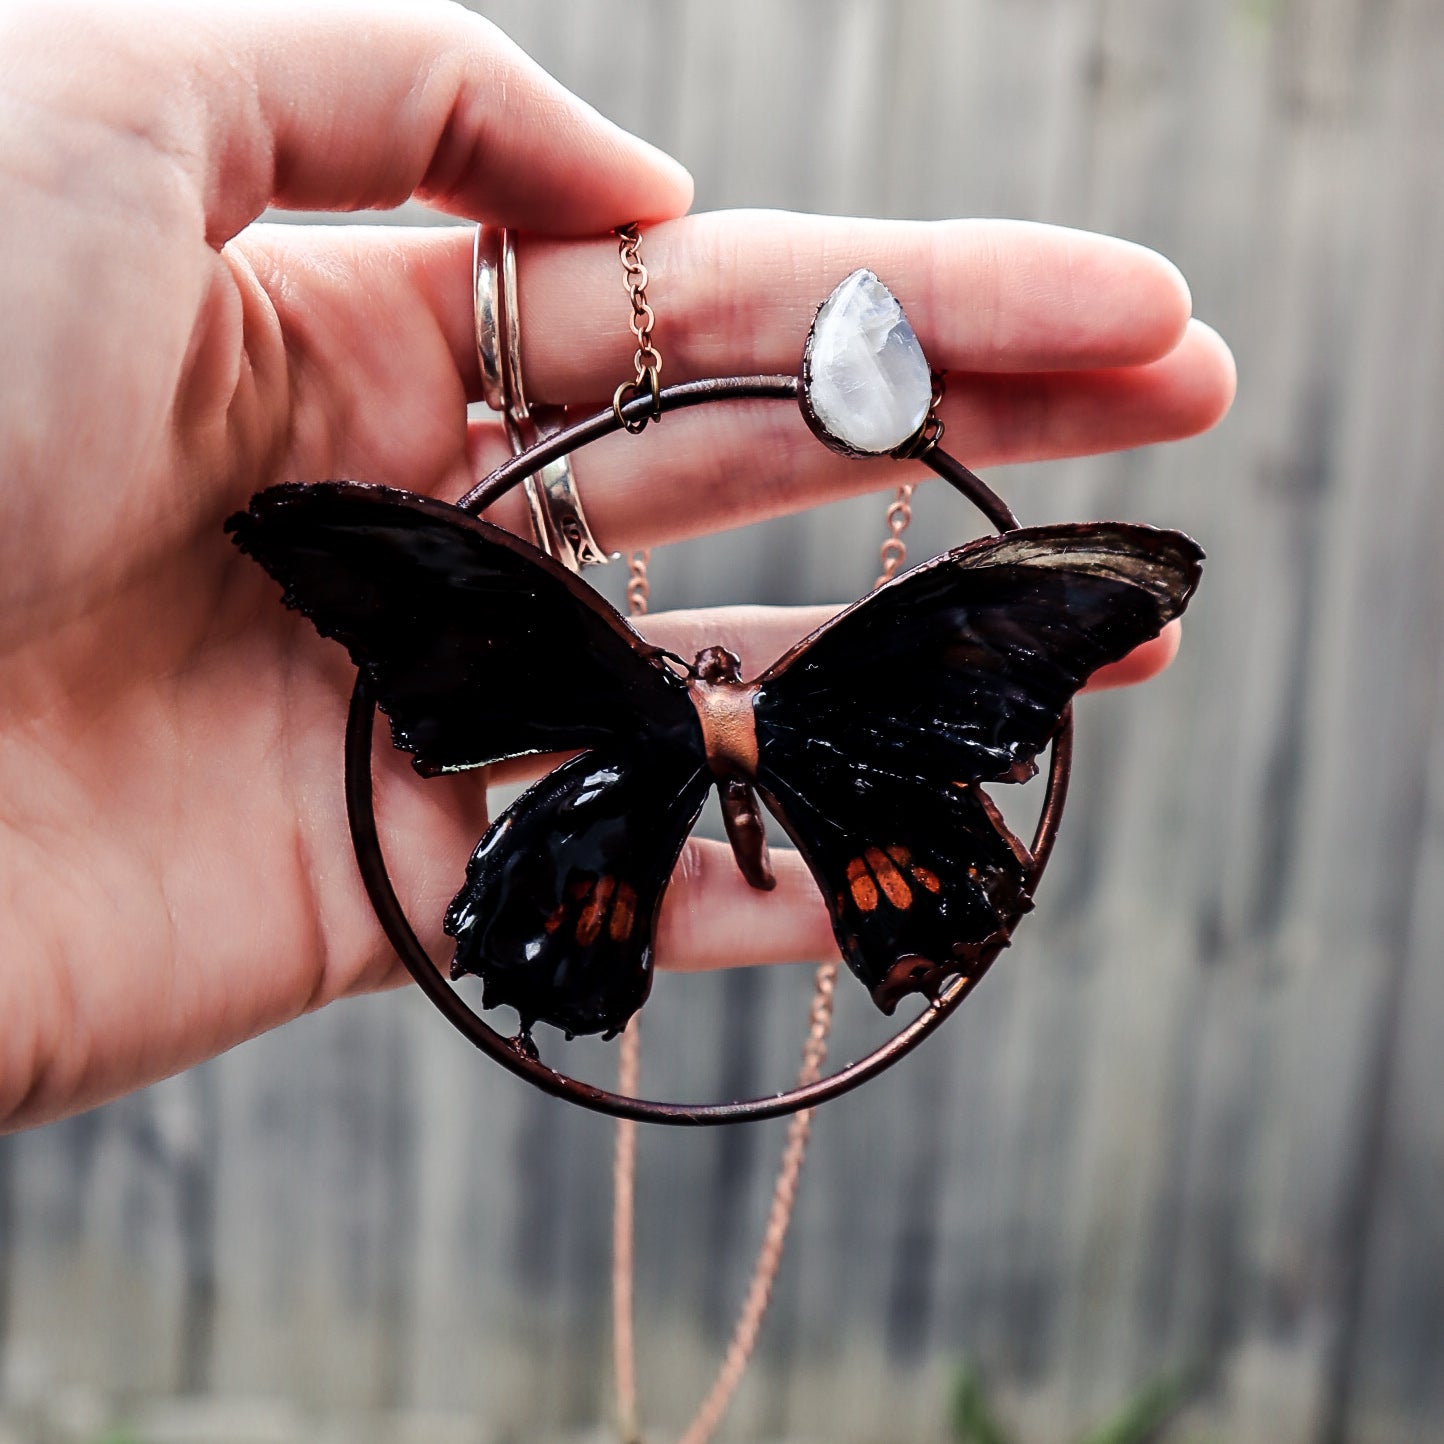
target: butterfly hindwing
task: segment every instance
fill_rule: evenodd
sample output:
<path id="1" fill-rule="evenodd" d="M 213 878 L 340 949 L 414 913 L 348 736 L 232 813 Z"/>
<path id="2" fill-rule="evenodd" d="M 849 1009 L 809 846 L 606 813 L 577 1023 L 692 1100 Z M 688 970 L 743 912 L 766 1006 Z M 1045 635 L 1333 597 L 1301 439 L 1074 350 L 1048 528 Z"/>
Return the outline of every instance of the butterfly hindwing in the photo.
<path id="1" fill-rule="evenodd" d="M 417 770 L 427 775 L 519 756 L 623 741 L 697 753 L 702 743 L 686 688 L 597 593 L 530 546 L 453 506 L 406 492 L 352 481 L 270 487 L 226 523 L 238 544 L 284 586 L 286 603 L 304 613 L 322 634 L 345 644 L 391 721 L 395 745 L 412 753 Z"/>
<path id="2" fill-rule="evenodd" d="M 882 1010 L 891 1013 L 898 999 L 912 991 L 932 992 L 948 973 L 978 973 L 1008 936 L 1019 915 L 1029 907 L 1027 851 L 1001 827 L 986 795 L 970 784 L 935 786 L 908 782 L 839 759 L 822 761 L 800 783 L 772 770 L 759 785 L 770 808 L 782 820 L 824 892 L 842 956 Z"/>
<path id="3" fill-rule="evenodd" d="M 465 884 L 447 911 L 446 931 L 457 940 L 452 976 L 473 973 L 484 979 L 484 1006 L 510 1005 L 518 1011 L 525 1031 L 541 1020 L 572 1034 L 617 1033 L 648 995 L 656 912 L 676 861 L 712 781 L 704 765 L 671 752 L 597 751 L 576 756 L 530 788 L 496 821 L 471 857 Z"/>
<path id="4" fill-rule="evenodd" d="M 1200 576 L 1202 551 L 1185 535 L 1135 525 L 1098 523 L 1023 529 L 969 544 L 898 577 L 835 618 L 758 679 L 755 709 L 759 755 L 757 784 L 804 854 L 825 896 L 844 957 L 885 1009 L 906 991 L 934 991 L 943 976 L 985 963 L 1028 907 L 1029 860 L 980 783 L 1023 780 L 1037 769 L 1033 760 L 1055 734 L 1072 697 L 1097 668 L 1122 658 L 1182 612 Z"/>

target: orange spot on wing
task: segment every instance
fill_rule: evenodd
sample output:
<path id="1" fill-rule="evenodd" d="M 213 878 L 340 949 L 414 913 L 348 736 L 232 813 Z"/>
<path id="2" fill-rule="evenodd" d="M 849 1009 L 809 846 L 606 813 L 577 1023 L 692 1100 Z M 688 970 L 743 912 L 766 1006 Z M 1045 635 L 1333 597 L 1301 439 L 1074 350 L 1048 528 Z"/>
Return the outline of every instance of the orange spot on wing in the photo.
<path id="1" fill-rule="evenodd" d="M 929 892 L 935 894 L 940 893 L 942 885 L 936 874 L 921 864 L 913 864 L 911 850 L 904 845 L 890 845 L 885 849 L 889 857 L 901 868 L 905 868 L 909 874 Z"/>
<path id="2" fill-rule="evenodd" d="M 929 892 L 933 894 L 939 894 L 942 886 L 938 876 L 920 864 L 914 864 L 909 870 L 914 879 L 918 882 Z"/>
<path id="3" fill-rule="evenodd" d="M 618 885 L 609 928 L 610 936 L 614 942 L 621 942 L 629 936 L 633 926 L 635 916 L 636 894 L 632 887 L 623 882 Z"/>
<path id="4" fill-rule="evenodd" d="M 854 858 L 847 866 L 846 873 L 852 898 L 857 907 L 864 912 L 871 912 L 877 907 L 879 899 L 878 889 L 862 858 Z"/>
<path id="5" fill-rule="evenodd" d="M 565 919 L 565 905 L 563 904 L 555 909 L 546 920 L 544 925 L 545 931 L 549 934 L 553 934 L 562 926 Z"/>
<path id="6" fill-rule="evenodd" d="M 879 885 L 891 905 L 900 910 L 906 910 L 912 903 L 912 893 L 900 871 L 888 855 L 876 847 L 869 847 L 863 855 L 876 877 Z"/>
<path id="7" fill-rule="evenodd" d="M 870 912 L 876 909 L 879 899 L 878 887 L 871 877 L 865 874 L 851 883 L 851 894 L 854 902 L 861 911 Z"/>
<path id="8" fill-rule="evenodd" d="M 615 879 L 609 876 L 603 876 L 592 886 L 589 898 L 578 919 L 575 938 L 583 946 L 590 946 L 600 935 L 603 919 L 615 885 Z"/>

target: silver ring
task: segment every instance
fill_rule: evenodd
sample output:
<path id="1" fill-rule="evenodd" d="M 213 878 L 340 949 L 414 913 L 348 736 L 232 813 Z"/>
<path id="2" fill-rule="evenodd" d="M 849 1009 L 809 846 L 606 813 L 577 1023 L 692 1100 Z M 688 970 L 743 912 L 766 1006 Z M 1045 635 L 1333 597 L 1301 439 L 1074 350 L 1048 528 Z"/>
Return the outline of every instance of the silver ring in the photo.
<path id="1" fill-rule="evenodd" d="M 494 229 L 478 225 L 474 233 L 473 264 L 474 332 L 481 373 L 483 398 L 489 409 L 500 412 L 506 409 L 500 353 L 498 349 L 500 296 L 498 275 L 497 234 Z"/>
<path id="2" fill-rule="evenodd" d="M 475 333 L 486 405 L 501 413 L 515 455 L 560 430 L 566 421 L 563 407 L 529 407 L 524 393 L 515 243 L 510 229 L 478 226 L 474 246 L 474 301 Z M 523 489 L 533 530 L 539 548 L 575 572 L 587 565 L 604 563 L 619 556 L 603 552 L 587 524 L 569 455 L 563 456 L 524 480 Z"/>

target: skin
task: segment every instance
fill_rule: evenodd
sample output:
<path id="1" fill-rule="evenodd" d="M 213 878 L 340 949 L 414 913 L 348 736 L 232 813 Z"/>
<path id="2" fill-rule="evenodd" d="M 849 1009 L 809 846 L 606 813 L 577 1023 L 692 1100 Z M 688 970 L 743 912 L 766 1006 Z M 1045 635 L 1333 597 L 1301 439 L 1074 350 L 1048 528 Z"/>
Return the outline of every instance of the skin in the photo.
<path id="1" fill-rule="evenodd" d="M 256 226 L 269 203 L 298 209 L 384 207 L 416 195 L 458 216 L 518 226 L 529 395 L 592 408 L 631 367 L 612 225 L 640 218 L 667 378 L 794 369 L 812 309 L 845 272 L 868 263 L 898 292 L 933 363 L 953 371 L 944 412 L 950 447 L 976 467 L 1161 442 L 1208 428 L 1227 410 L 1235 381 L 1227 348 L 1196 320 L 1181 275 L 1157 254 L 1108 238 L 1013 222 L 880 223 L 758 213 L 685 217 L 692 183 L 678 164 L 618 130 L 564 91 L 486 23 L 448 3 L 170 5 L 36 2 L 0 5 L 0 655 L 0 1124 L 13 1128 L 57 1118 L 178 1070 L 331 1000 L 400 981 L 354 872 L 340 790 L 340 737 L 352 672 L 342 653 L 278 606 L 275 586 L 222 537 L 221 520 L 264 484 L 344 475 L 455 497 L 507 452 L 497 428 L 464 420 L 481 387 L 471 341 L 469 231 Z M 610 443 L 579 466 L 590 516 L 609 549 L 664 543 L 899 481 L 897 467 L 838 464 L 784 407 L 716 408 L 649 433 L 646 467 Z M 748 889 L 724 849 L 689 846 L 662 918 L 659 961 L 679 969 L 816 957 L 833 950 L 820 898 L 793 855 L 777 852 L 778 890 Z M 418 923 L 438 924 L 486 816 L 480 778 L 418 783 L 390 751 L 378 754 L 378 814 L 403 901 Z M 820 613 L 736 609 L 649 619 L 648 634 L 684 656 L 719 642 L 757 671 L 815 624 Z M 1170 634 L 1111 671 L 1108 682 L 1138 681 L 1165 666 L 1178 640 Z M 494 519 L 520 527 L 515 496 Z"/>

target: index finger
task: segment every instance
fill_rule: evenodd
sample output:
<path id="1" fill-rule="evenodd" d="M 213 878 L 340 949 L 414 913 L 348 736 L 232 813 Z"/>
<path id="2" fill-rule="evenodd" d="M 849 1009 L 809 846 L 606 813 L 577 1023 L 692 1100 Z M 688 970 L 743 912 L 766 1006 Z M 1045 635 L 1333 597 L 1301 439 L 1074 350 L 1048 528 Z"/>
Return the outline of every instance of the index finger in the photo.
<path id="1" fill-rule="evenodd" d="M 1188 287 L 1178 268 L 1154 250 L 1116 237 L 1039 223 L 971 218 L 936 221 L 873 220 L 759 211 L 701 213 L 653 227 L 642 236 L 658 342 L 671 380 L 756 372 L 795 372 L 816 309 L 845 275 L 863 265 L 876 272 L 901 302 L 933 367 L 952 371 L 1020 374 L 1140 366 L 1170 355 L 1184 338 L 1193 307 Z M 540 399 L 570 402 L 611 393 L 604 379 L 628 374 L 633 343 L 621 318 L 621 289 L 615 243 L 567 243 L 528 237 L 517 248 L 521 312 L 526 317 L 527 389 Z"/>
<path id="2" fill-rule="evenodd" d="M 691 179 L 677 162 L 616 126 L 562 87 L 488 21 L 447 0 L 311 0 L 304 7 L 275 0 L 201 7 L 152 2 L 148 17 L 134 6 L 86 5 L 62 13 L 82 51 L 100 60 L 53 67 L 31 84 L 83 91 L 87 109 L 181 160 L 203 195 L 208 239 L 220 246 L 273 203 L 301 209 L 342 210 L 396 206 L 415 194 L 459 215 L 551 232 L 590 233 L 634 219 L 679 215 L 691 202 Z M 53 42 L 56 14 L 38 5 L 17 19 Z"/>

